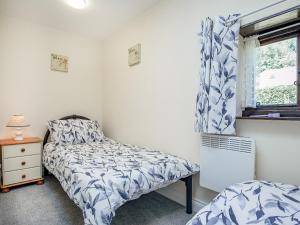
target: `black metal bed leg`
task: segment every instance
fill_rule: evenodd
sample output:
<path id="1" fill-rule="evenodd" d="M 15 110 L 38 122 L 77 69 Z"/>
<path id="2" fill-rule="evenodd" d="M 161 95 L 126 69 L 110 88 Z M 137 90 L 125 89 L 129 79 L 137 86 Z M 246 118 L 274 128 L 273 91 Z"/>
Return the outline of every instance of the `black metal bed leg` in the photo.
<path id="1" fill-rule="evenodd" d="M 186 189 L 186 213 L 188 214 L 192 214 L 192 176 L 188 176 L 190 177 L 186 177 L 184 181 L 185 181 Z"/>
<path id="2" fill-rule="evenodd" d="M 43 166 L 44 172 L 44 176 L 46 176 L 50 175 L 49 171 L 46 169 L 47 168 Z"/>

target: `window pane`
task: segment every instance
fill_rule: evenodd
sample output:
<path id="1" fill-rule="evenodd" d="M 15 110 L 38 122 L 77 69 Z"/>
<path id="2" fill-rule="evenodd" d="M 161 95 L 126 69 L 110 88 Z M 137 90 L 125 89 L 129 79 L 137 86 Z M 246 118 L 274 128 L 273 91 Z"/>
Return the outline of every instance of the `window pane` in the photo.
<path id="1" fill-rule="evenodd" d="M 296 55 L 297 47 L 297 38 L 292 38 L 282 41 L 259 47 L 258 52 L 258 59 L 257 66 L 258 74 L 256 78 L 256 100 L 258 105 L 266 105 L 289 104 L 297 104 L 297 86 L 293 84 L 297 80 L 296 71 L 296 67 L 297 59 Z"/>

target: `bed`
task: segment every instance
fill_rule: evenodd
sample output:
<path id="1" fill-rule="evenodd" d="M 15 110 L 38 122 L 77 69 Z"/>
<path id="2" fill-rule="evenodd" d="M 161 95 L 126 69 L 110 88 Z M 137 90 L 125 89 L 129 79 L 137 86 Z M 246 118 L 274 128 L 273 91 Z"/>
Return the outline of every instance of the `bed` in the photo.
<path id="1" fill-rule="evenodd" d="M 231 186 L 222 192 L 209 204 L 200 210 L 186 225 L 244 225 L 248 224 L 263 225 L 277 225 L 281 224 L 286 225 L 293 225 L 300 224 L 300 187 L 298 186 L 278 183 L 273 183 L 265 181 L 250 181 Z"/>
<path id="2" fill-rule="evenodd" d="M 51 173 L 58 179 L 64 190 L 73 201 L 82 209 L 85 225 L 97 225 L 110 224 L 114 215 L 116 210 L 126 202 L 138 198 L 142 195 L 166 186 L 179 180 L 184 181 L 186 185 L 186 213 L 192 213 L 192 175 L 199 171 L 198 165 L 172 155 L 132 145 L 122 144 L 104 136 L 101 141 L 75 144 L 71 143 L 66 143 L 62 145 L 49 141 L 50 132 L 48 129 L 44 138 L 43 149 L 43 163 L 46 173 Z M 65 117 L 59 120 L 88 120 L 88 118 L 74 115 Z M 76 135 L 80 136 L 77 131 Z"/>

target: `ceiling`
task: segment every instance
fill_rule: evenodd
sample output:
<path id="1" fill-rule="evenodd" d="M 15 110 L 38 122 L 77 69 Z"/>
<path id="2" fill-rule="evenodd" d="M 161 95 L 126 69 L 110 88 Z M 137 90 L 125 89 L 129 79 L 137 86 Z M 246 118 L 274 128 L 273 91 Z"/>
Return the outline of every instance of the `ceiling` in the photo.
<path id="1" fill-rule="evenodd" d="M 68 0 L 0 0 L 0 15 L 5 16 L 18 18 L 62 30 L 81 34 L 82 35 L 103 39 L 110 35 L 114 31 L 121 28 L 122 26 L 159 2 L 161 0 L 87 0 L 87 7 L 84 9 L 76 9 L 69 6 L 66 2 Z"/>

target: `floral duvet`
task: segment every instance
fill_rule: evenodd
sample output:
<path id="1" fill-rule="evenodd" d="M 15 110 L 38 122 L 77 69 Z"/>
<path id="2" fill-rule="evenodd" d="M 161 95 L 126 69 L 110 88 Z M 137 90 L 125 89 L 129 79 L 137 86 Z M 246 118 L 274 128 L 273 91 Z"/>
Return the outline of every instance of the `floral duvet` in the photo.
<path id="1" fill-rule="evenodd" d="M 200 210 L 186 225 L 245 225 L 249 224 L 262 225 L 293 225 L 300 224 L 300 187 L 292 185 L 273 183 L 262 181 L 252 181 L 234 185 L 226 189 L 222 192 L 209 204 Z"/>
<path id="2" fill-rule="evenodd" d="M 137 198 L 141 195 L 168 185 L 180 179 L 191 175 L 199 171 L 199 167 L 195 164 L 171 155 L 135 146 L 120 144 L 108 138 L 104 138 L 101 142 L 97 142 L 86 144 L 55 145 L 54 143 L 49 143 L 45 145 L 43 155 L 43 161 L 44 165 L 60 182 L 63 188 L 71 199 L 82 209 L 84 218 L 85 225 L 97 225 L 110 224 L 117 208 L 126 202 Z"/>

